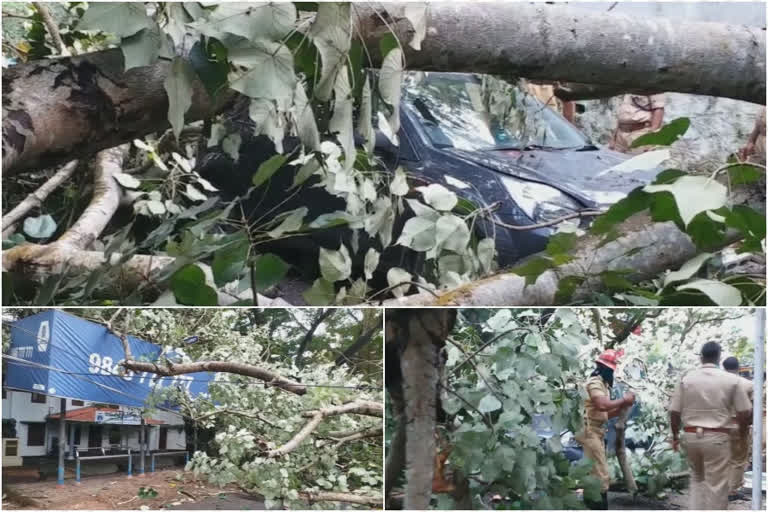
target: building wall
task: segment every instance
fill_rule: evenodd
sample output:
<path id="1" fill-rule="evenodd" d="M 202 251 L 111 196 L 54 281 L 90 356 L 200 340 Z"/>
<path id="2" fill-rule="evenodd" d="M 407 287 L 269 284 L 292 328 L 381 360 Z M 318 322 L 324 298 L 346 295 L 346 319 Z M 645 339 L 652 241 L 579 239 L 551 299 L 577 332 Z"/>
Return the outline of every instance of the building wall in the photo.
<path id="1" fill-rule="evenodd" d="M 16 419 L 16 428 L 19 441 L 19 453 L 22 457 L 43 456 L 48 454 L 53 443 L 53 439 L 58 437 L 58 421 L 46 419 L 48 415 L 58 413 L 60 406 L 60 398 L 46 396 L 46 403 L 31 403 L 31 393 L 27 392 L 8 390 L 2 402 L 2 419 Z M 183 419 L 180 415 L 164 411 L 157 411 L 152 415 L 153 419 L 163 421 L 167 432 L 167 450 L 180 450 L 186 448 L 186 442 Z M 102 436 L 101 447 L 108 448 L 111 444 L 109 440 L 109 430 L 115 426 L 121 430 L 121 446 L 139 451 L 139 427 L 126 425 L 104 425 L 102 427 Z M 28 422 L 44 423 L 46 425 L 45 442 L 44 446 L 27 446 Z M 89 428 L 92 423 L 78 422 L 68 422 L 71 430 L 80 424 L 81 434 L 79 443 L 74 446 L 79 449 L 84 450 L 89 448 Z M 150 450 L 158 450 L 160 426 L 148 425 L 146 429 L 148 436 L 148 445 Z M 95 405 L 89 401 L 79 406 L 72 405 L 72 400 L 67 399 L 67 411 Z M 70 441 L 72 437 L 70 433 L 66 440 L 69 453 L 71 451 Z"/>

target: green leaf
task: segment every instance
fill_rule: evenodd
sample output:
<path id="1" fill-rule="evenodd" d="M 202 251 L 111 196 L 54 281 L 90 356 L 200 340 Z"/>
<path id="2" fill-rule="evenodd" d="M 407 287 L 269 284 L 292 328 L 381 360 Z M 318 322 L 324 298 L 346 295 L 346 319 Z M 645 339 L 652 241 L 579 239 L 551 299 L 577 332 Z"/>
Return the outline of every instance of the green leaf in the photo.
<path id="1" fill-rule="evenodd" d="M 673 183 L 665 185 L 646 185 L 643 190 L 649 193 L 668 192 L 673 195 L 683 223 L 687 226 L 698 213 L 709 210 L 715 210 L 725 205 L 727 200 L 727 190 L 725 186 L 707 177 L 701 176 L 682 176 Z"/>
<path id="2" fill-rule="evenodd" d="M 765 285 L 744 276 L 736 276 L 729 279 L 727 283 L 738 289 L 749 302 L 750 305 L 765 306 L 766 302 L 765 293 Z"/>
<path id="3" fill-rule="evenodd" d="M 575 245 L 578 237 L 575 233 L 557 233 L 550 237 L 547 245 L 546 252 L 551 256 L 555 256 L 569 253 Z"/>
<path id="4" fill-rule="evenodd" d="M 27 217 L 24 221 L 23 226 L 23 230 L 26 235 L 32 238 L 42 239 L 51 237 L 55 232 L 57 228 L 57 225 L 54 219 L 49 215 L 43 215 L 36 217 Z"/>
<path id="5" fill-rule="evenodd" d="M 632 148 L 648 145 L 668 146 L 672 144 L 686 133 L 690 125 L 690 119 L 684 117 L 676 119 L 665 125 L 658 131 L 646 134 L 639 137 L 631 144 Z"/>
<path id="6" fill-rule="evenodd" d="M 364 272 L 367 279 L 372 279 L 373 273 L 377 268 L 379 264 L 380 258 L 380 253 L 372 247 L 368 249 L 368 250 L 365 256 L 364 265 Z"/>
<path id="7" fill-rule="evenodd" d="M 597 217 L 592 224 L 590 231 L 594 234 L 599 235 L 609 233 L 612 227 L 622 222 L 631 216 L 648 208 L 651 203 L 651 196 L 643 191 L 640 187 L 630 192 L 629 195 L 611 206 L 605 213 Z"/>
<path id="8" fill-rule="evenodd" d="M 512 268 L 509 272 L 525 277 L 526 286 L 535 283 L 539 276 L 547 270 L 555 267 L 551 259 L 540 257 L 536 257 L 522 264 Z"/>
<path id="9" fill-rule="evenodd" d="M 327 101 L 331 99 L 331 94 L 337 75 L 345 65 L 351 46 L 352 25 L 351 12 L 351 7 L 349 3 L 333 2 L 319 3 L 315 19 L 309 32 L 319 54 L 322 67 L 320 79 L 315 88 L 315 96 L 322 101 Z"/>
<path id="10" fill-rule="evenodd" d="M 247 239 L 220 249 L 215 252 L 212 264 L 212 269 L 215 282 L 217 286 L 222 286 L 237 279 L 241 276 L 247 260 L 250 248 L 250 244 Z"/>
<path id="11" fill-rule="evenodd" d="M 372 98 L 371 89 L 368 77 L 366 75 L 361 93 L 360 109 L 358 123 L 358 131 L 365 142 L 364 147 L 367 153 L 372 155 L 375 144 L 375 134 L 372 122 Z"/>
<path id="12" fill-rule="evenodd" d="M 664 279 L 664 286 L 674 282 L 683 281 L 691 278 L 698 272 L 701 267 L 712 255 L 711 253 L 702 253 L 684 263 L 677 271 L 668 272 Z"/>
<path id="13" fill-rule="evenodd" d="M 436 245 L 441 247 L 445 250 L 449 250 L 461 254 L 465 253 L 471 237 L 469 230 L 465 221 L 457 216 L 450 214 L 445 214 L 438 219 L 435 225 L 435 239 Z"/>
<path id="14" fill-rule="evenodd" d="M 252 181 L 254 186 L 258 187 L 271 178 L 278 169 L 280 169 L 287 160 L 286 155 L 277 154 L 273 156 L 259 166 L 258 170 L 253 176 Z"/>
<path id="15" fill-rule="evenodd" d="M 297 82 L 294 94 L 294 108 L 296 120 L 296 127 L 299 138 L 304 146 L 306 151 L 316 151 L 320 149 L 320 136 L 313 110 L 307 96 L 304 86 L 301 82 Z M 275 131 L 279 130 L 280 135 L 284 131 L 282 126 L 279 126 L 275 121 Z"/>
<path id="16" fill-rule="evenodd" d="M 488 393 L 486 396 L 482 398 L 478 405 L 478 410 L 482 413 L 486 413 L 494 411 L 500 409 L 502 405 L 500 401 L 492 394 Z"/>
<path id="17" fill-rule="evenodd" d="M 314 282 L 311 288 L 303 293 L 302 295 L 309 306 L 325 306 L 331 304 L 335 298 L 334 284 L 322 278 L 318 278 Z"/>
<path id="18" fill-rule="evenodd" d="M 678 290 L 696 290 L 708 296 L 716 305 L 723 306 L 740 306 L 742 303 L 742 297 L 739 289 L 725 283 L 719 281 L 699 279 L 677 287 Z"/>
<path id="19" fill-rule="evenodd" d="M 492 270 L 493 262 L 496 254 L 495 241 L 493 238 L 489 237 L 483 239 L 478 242 L 477 249 L 477 256 L 483 272 L 488 273 Z"/>
<path id="20" fill-rule="evenodd" d="M 25 243 L 26 241 L 25 237 L 20 233 L 14 233 L 7 238 L 2 240 L 2 249 L 6 250 L 21 244 Z"/>
<path id="21" fill-rule="evenodd" d="M 209 95 L 214 97 L 225 88 L 228 78 L 229 68 L 227 48 L 219 41 L 215 39 L 209 39 L 205 46 L 200 42 L 196 42 L 191 49 L 189 56 L 189 62 L 204 86 Z"/>
<path id="22" fill-rule="evenodd" d="M 294 28 L 297 14 L 295 6 L 291 3 L 272 3 L 223 2 L 216 5 L 216 9 L 211 12 L 208 19 L 199 22 L 194 25 L 205 35 L 218 38 L 224 34 L 231 34 L 239 36 L 251 41 L 260 40 L 279 41 Z"/>
<path id="23" fill-rule="evenodd" d="M 392 108 L 391 112 L 387 119 L 389 129 L 393 134 L 397 134 L 400 128 L 400 101 L 402 90 L 402 81 L 404 61 L 402 50 L 398 47 L 391 50 L 384 56 L 379 75 L 378 89 L 381 97 L 384 102 Z"/>
<path id="24" fill-rule="evenodd" d="M 555 297 L 556 304 L 560 305 L 569 303 L 575 291 L 585 280 L 585 278 L 581 276 L 565 276 L 558 281 L 558 288 Z"/>
<path id="25" fill-rule="evenodd" d="M 738 205 L 733 207 L 726 217 L 726 225 L 738 230 L 747 237 L 754 238 L 758 240 L 764 239 L 766 235 L 766 224 L 764 215 L 745 205 Z"/>
<path id="26" fill-rule="evenodd" d="M 141 183 L 140 181 L 129 174 L 121 173 L 114 173 L 113 176 L 116 181 L 122 186 L 129 189 L 136 189 L 140 187 Z"/>
<path id="27" fill-rule="evenodd" d="M 415 188 L 423 195 L 425 202 L 437 210 L 442 211 L 450 211 L 457 205 L 458 199 L 455 193 L 449 190 L 445 187 L 439 184 L 430 184 L 430 185 Z"/>
<path id="28" fill-rule="evenodd" d="M 708 211 L 696 215 L 687 227 L 686 232 L 692 239 L 699 250 L 716 250 L 723 246 L 725 239 L 725 225 L 721 222 L 717 222 L 710 217 L 714 212 Z"/>
<path id="29" fill-rule="evenodd" d="M 267 233 L 271 238 L 280 238 L 284 233 L 297 231 L 301 228 L 303 220 L 308 211 L 308 207 L 301 207 L 294 210 L 284 213 L 282 222 L 278 226 Z"/>
<path id="30" fill-rule="evenodd" d="M 77 29 L 81 31 L 90 30 L 100 30 L 121 37 L 131 36 L 143 29 L 153 27 L 154 21 L 147 15 L 145 5 L 141 2 L 104 2 L 91 2 L 77 25 Z"/>
<path id="31" fill-rule="evenodd" d="M 743 164 L 730 167 L 727 170 L 732 186 L 754 183 L 758 181 L 764 176 L 765 171 L 759 167 L 744 162 Z"/>
<path id="32" fill-rule="evenodd" d="M 400 236 L 395 245 L 402 245 L 420 252 L 425 252 L 435 247 L 436 243 L 436 223 L 428 219 L 421 217 L 414 217 L 407 220 L 404 226 Z"/>
<path id="33" fill-rule="evenodd" d="M 635 285 L 624 276 L 629 272 L 627 271 L 606 270 L 600 273 L 601 280 L 608 290 L 613 291 L 619 291 L 632 288 Z"/>
<path id="34" fill-rule="evenodd" d="M 389 188 L 391 193 L 397 196 L 405 196 L 408 192 L 409 188 L 407 182 L 407 177 L 402 167 L 398 167 L 395 171 L 394 177 L 391 182 Z M 418 216 L 420 213 L 414 209 L 414 211 Z"/>
<path id="35" fill-rule="evenodd" d="M 345 280 L 351 275 L 352 265 L 352 261 L 346 246 L 342 243 L 339 250 L 330 250 L 320 247 L 319 252 L 319 261 L 320 271 L 323 278 L 332 283 L 338 281 Z"/>
<path id="36" fill-rule="evenodd" d="M 353 108 L 353 104 L 351 96 L 351 87 L 345 65 L 337 76 L 334 86 L 334 104 L 333 113 L 328 126 L 329 131 L 335 134 L 344 152 L 344 169 L 351 170 L 357 157 L 354 139 Z"/>
<path id="37" fill-rule="evenodd" d="M 184 305 L 197 306 L 214 306 L 218 305 L 217 294 L 215 290 L 206 284 L 204 271 L 194 264 L 190 264 L 183 267 L 175 272 L 172 276 L 170 282 L 171 287 L 177 302 Z"/>
<path id="38" fill-rule="evenodd" d="M 267 290 L 281 281 L 285 276 L 291 266 L 277 255 L 270 253 L 258 255 L 254 264 L 253 271 L 253 280 L 256 287 L 256 291 L 262 291 Z"/>
<path id="39" fill-rule="evenodd" d="M 414 34 L 409 44 L 414 50 L 421 51 L 421 43 L 426 35 L 426 27 L 427 3 L 406 3 L 404 7 L 404 15 L 411 24 L 414 31 Z"/>
<path id="40" fill-rule="evenodd" d="M 183 58 L 179 57 L 175 57 L 168 75 L 164 81 L 164 87 L 169 100 L 168 119 L 170 123 L 174 134 L 177 140 L 184 125 L 184 116 L 189 109 L 192 103 L 194 76 L 193 70 Z"/>
<path id="41" fill-rule="evenodd" d="M 293 64 L 293 57 L 288 47 L 279 43 L 262 40 L 257 40 L 230 48 L 228 57 L 233 65 L 245 67 L 245 71 L 241 73 L 236 72 L 230 78 L 230 87 L 235 90 L 251 98 L 258 98 L 283 102 L 289 101 L 293 94 L 296 80 Z"/>
<path id="42" fill-rule="evenodd" d="M 409 284 L 405 284 L 402 286 L 395 286 L 401 283 L 410 283 L 412 275 L 403 269 L 398 267 L 391 267 L 387 273 L 387 281 L 389 286 L 392 287 L 392 292 L 395 297 L 402 297 L 410 289 L 411 285 Z"/>
<path id="43" fill-rule="evenodd" d="M 155 63 L 160 55 L 169 56 L 172 51 L 165 34 L 156 24 L 149 28 L 143 29 L 137 33 L 122 40 L 120 47 L 124 57 L 124 68 L 126 71 L 132 68 L 137 67 L 147 66 Z"/>

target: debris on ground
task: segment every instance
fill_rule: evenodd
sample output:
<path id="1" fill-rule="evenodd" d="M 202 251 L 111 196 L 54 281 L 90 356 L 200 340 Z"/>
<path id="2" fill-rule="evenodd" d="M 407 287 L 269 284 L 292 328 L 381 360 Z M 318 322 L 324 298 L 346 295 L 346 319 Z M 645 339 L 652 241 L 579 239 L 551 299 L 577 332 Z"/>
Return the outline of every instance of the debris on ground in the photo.
<path id="1" fill-rule="evenodd" d="M 180 473 L 176 470 L 171 469 L 116 479 L 113 475 L 84 478 L 78 486 L 74 480 L 67 479 L 63 487 L 57 487 L 55 482 L 47 481 L 23 483 L 6 485 L 3 489 L 2 510 L 37 509 L 62 510 L 154 510 L 171 508 L 216 510 L 249 509 L 264 509 L 263 498 L 246 494 L 234 485 L 221 488 L 195 478 L 190 474 Z"/>

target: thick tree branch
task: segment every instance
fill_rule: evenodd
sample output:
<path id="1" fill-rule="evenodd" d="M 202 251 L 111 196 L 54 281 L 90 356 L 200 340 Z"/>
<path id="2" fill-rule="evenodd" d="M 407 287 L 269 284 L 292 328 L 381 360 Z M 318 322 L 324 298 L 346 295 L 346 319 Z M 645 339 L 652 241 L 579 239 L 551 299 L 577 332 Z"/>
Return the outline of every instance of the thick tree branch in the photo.
<path id="1" fill-rule="evenodd" d="M 3 175 L 7 176 L 29 169 L 47 168 L 167 128 L 168 102 L 163 83 L 170 68 L 170 62 L 160 61 L 150 66 L 133 68 L 124 72 L 123 54 L 119 48 L 79 56 L 40 60 L 3 69 Z M 189 121 L 201 119 L 214 112 L 215 107 L 200 82 L 196 79 L 191 107 L 185 118 Z M 223 94 L 219 101 L 226 102 L 231 96 Z"/>
<path id="2" fill-rule="evenodd" d="M 113 176 L 122 171 L 123 159 L 128 149 L 128 145 L 124 145 L 97 153 L 94 163 L 94 187 L 93 196 L 89 205 L 74 224 L 57 240 L 56 244 L 82 250 L 88 248 L 97 239 L 108 224 L 119 206 L 120 198 L 120 186 Z"/>
<path id="3" fill-rule="evenodd" d="M 283 377 L 278 374 L 266 369 L 252 365 L 243 363 L 223 361 L 209 361 L 175 364 L 165 366 L 157 363 L 126 360 L 123 364 L 125 368 L 138 372 L 148 372 L 163 376 L 170 376 L 200 372 L 220 372 L 231 373 L 255 378 L 264 381 L 266 385 L 282 389 L 298 395 L 304 395 L 307 390 L 302 384 Z"/>
<path id="4" fill-rule="evenodd" d="M 690 93 L 726 97 L 765 104 L 766 88 L 766 68 L 765 33 L 758 28 L 716 23 L 690 22 L 654 17 L 639 18 L 615 13 L 586 12 L 560 5 L 510 3 L 438 2 L 429 4 L 426 21 L 427 33 L 419 52 L 403 44 L 408 69 L 482 73 L 505 76 L 512 75 L 532 79 L 597 84 L 619 88 Z M 356 4 L 358 27 L 376 64 L 380 61 L 378 39 L 392 28 L 401 41 L 409 41 L 414 29 L 405 18 L 393 17 L 384 25 L 378 6 Z M 402 4 L 387 3 L 386 11 L 394 14 Z"/>
<path id="5" fill-rule="evenodd" d="M 348 362 L 351 362 L 351 358 L 360 350 L 371 341 L 375 333 L 379 331 L 380 325 L 378 326 L 374 326 L 362 332 L 352 344 L 336 359 L 334 364 L 337 367 Z"/>
<path id="6" fill-rule="evenodd" d="M 303 412 L 302 416 L 312 418 L 289 441 L 279 448 L 267 452 L 267 457 L 278 457 L 289 453 L 297 448 L 320 424 L 326 417 L 344 414 L 360 414 L 374 416 L 383 417 L 383 406 L 379 403 L 368 401 L 354 401 L 339 406 L 335 406 L 314 411 Z"/>
<path id="7" fill-rule="evenodd" d="M 57 172 L 35 191 L 30 194 L 10 211 L 2 216 L 2 235 L 4 239 L 12 233 L 14 225 L 26 215 L 31 209 L 41 206 L 47 197 L 63 183 L 72 176 L 78 164 L 78 160 L 73 160 L 61 168 Z"/>
<path id="8" fill-rule="evenodd" d="M 53 42 L 60 55 L 65 57 L 70 55 L 70 53 L 62 39 L 57 25 L 50 12 L 47 6 L 40 2 L 32 2 L 34 6 L 40 15 Z"/>
<path id="9" fill-rule="evenodd" d="M 314 333 L 321 323 L 333 313 L 335 309 L 329 308 L 319 312 L 317 316 L 313 319 L 309 328 L 300 343 L 296 353 L 296 361 L 295 363 L 298 368 L 303 368 L 303 354 L 312 338 L 314 337 Z"/>
<path id="10" fill-rule="evenodd" d="M 665 270 L 678 268 L 698 253 L 693 241 L 672 222 L 653 222 L 644 212 L 630 218 L 615 229 L 622 235 L 610 242 L 604 244 L 601 238 L 589 235 L 580 238 L 570 254 L 572 261 L 543 272 L 533 284 L 527 286 L 525 277 L 507 271 L 446 291 L 440 292 L 437 298 L 427 294 L 417 294 L 388 300 L 383 303 L 388 307 L 445 305 L 472 306 L 486 306 L 503 304 L 509 306 L 532 306 L 557 305 L 556 296 L 560 280 L 569 276 L 581 276 L 586 279 L 575 291 L 570 300 L 577 301 L 588 297 L 591 292 L 603 288 L 599 274 L 605 270 L 632 269 L 633 273 L 626 276 L 630 281 L 637 282 L 653 278 Z M 728 232 L 724 245 L 732 243 L 740 238 L 736 233 Z"/>

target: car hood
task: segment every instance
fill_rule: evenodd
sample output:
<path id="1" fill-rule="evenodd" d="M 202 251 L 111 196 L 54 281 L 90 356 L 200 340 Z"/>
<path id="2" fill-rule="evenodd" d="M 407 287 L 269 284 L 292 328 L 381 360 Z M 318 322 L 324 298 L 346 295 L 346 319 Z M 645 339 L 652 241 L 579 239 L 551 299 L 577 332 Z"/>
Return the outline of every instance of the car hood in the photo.
<path id="1" fill-rule="evenodd" d="M 602 148 L 582 151 L 572 150 L 529 150 L 467 151 L 449 147 L 447 151 L 462 158 L 504 174 L 524 179 L 540 182 L 557 188 L 577 198 L 590 207 L 606 207 L 625 197 L 631 190 L 651 182 L 663 168 L 656 166 L 642 168 L 642 162 L 635 168 L 626 155 Z"/>

